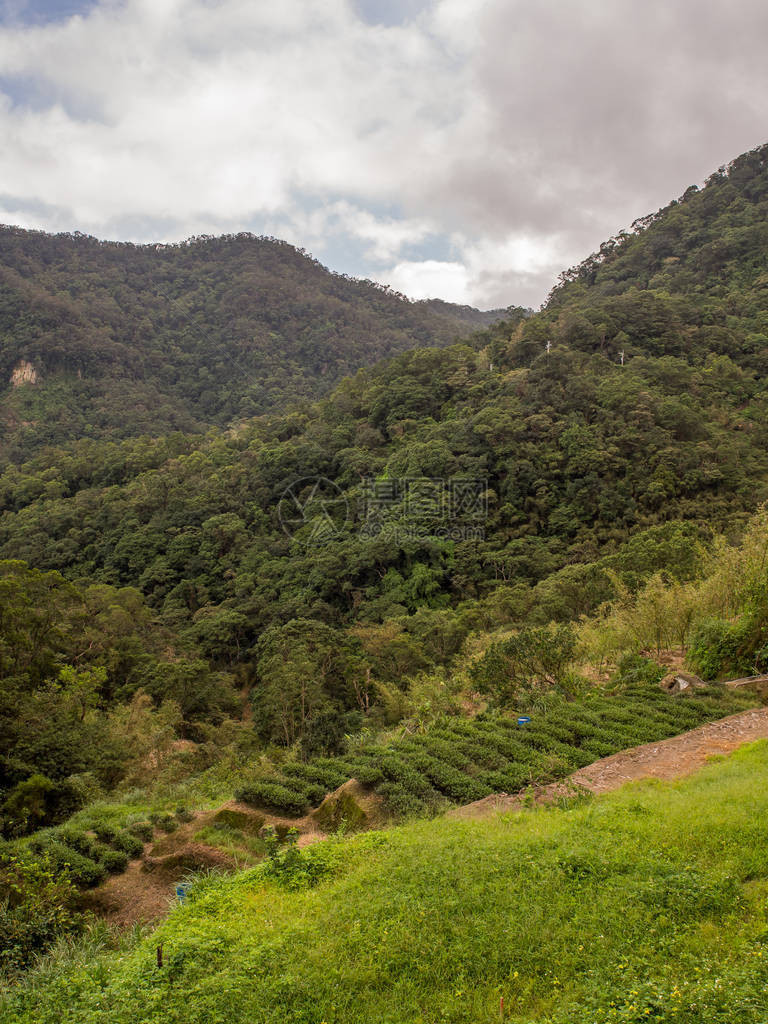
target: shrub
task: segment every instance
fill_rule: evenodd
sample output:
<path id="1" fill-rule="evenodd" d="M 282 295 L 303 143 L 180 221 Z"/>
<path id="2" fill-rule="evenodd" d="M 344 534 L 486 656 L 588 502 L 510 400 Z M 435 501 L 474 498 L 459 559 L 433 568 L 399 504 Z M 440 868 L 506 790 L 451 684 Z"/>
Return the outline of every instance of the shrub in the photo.
<path id="1" fill-rule="evenodd" d="M 342 754 L 347 747 L 346 735 L 361 731 L 363 719 L 359 712 L 350 712 L 344 713 L 334 709 L 319 711 L 308 723 L 301 740 L 302 755 L 306 758 L 322 755 Z"/>
<path id="2" fill-rule="evenodd" d="M 641 684 L 649 687 L 654 686 L 665 676 L 665 669 L 657 663 L 638 654 L 627 654 L 620 659 L 616 673 L 611 677 L 610 686 L 624 688 Z"/>
<path id="3" fill-rule="evenodd" d="M 360 762 L 353 767 L 353 773 L 355 778 L 359 781 L 361 785 L 372 787 L 381 784 L 384 780 L 384 774 L 380 766 L 372 762 Z"/>
<path id="4" fill-rule="evenodd" d="M 117 828 L 111 825 L 99 822 L 99 823 L 94 825 L 93 830 L 100 841 L 107 844 L 111 844 L 114 840 L 118 832 Z"/>
<path id="5" fill-rule="evenodd" d="M 47 856 L 37 860 L 3 854 L 0 858 L 0 967 L 4 972 L 15 972 L 28 966 L 34 956 L 44 951 L 60 934 L 75 930 L 80 926 L 81 918 L 74 910 L 77 892 L 70 879 L 56 872 Z"/>
<path id="6" fill-rule="evenodd" d="M 700 623 L 695 630 L 689 646 L 688 661 L 693 671 L 705 679 L 716 679 L 728 676 L 746 676 L 754 673 L 754 645 L 750 642 L 752 632 L 749 620 L 745 618 L 735 623 L 728 622 L 721 619 L 710 618 Z"/>
<path id="7" fill-rule="evenodd" d="M 381 764 L 382 770 L 387 779 L 395 782 L 424 801 L 428 801 L 435 798 L 437 794 L 431 785 L 407 759 L 391 751 L 382 752 Z"/>
<path id="8" fill-rule="evenodd" d="M 68 776 L 62 785 L 67 789 L 69 797 L 68 801 L 70 814 L 79 809 L 95 801 L 102 795 L 102 788 L 96 776 L 91 772 L 84 772 Z"/>
<path id="9" fill-rule="evenodd" d="M 153 839 L 154 833 L 154 826 L 149 820 L 144 821 L 136 821 L 127 826 L 127 830 L 130 834 L 145 842 L 149 842 Z"/>
<path id="10" fill-rule="evenodd" d="M 424 801 L 404 787 L 395 782 L 384 782 L 378 788 L 377 792 L 382 796 L 389 811 L 396 816 L 404 818 L 424 813 L 427 807 Z"/>
<path id="11" fill-rule="evenodd" d="M 125 853 L 128 857 L 133 858 L 139 857 L 143 851 L 143 844 L 141 840 L 133 835 L 127 830 L 120 829 L 116 831 L 111 843 L 115 850 Z"/>
<path id="12" fill-rule="evenodd" d="M 92 857 L 94 848 L 96 844 L 93 838 L 85 831 L 72 826 L 64 826 L 51 833 L 56 839 L 68 847 L 88 857 Z"/>
<path id="13" fill-rule="evenodd" d="M 304 888 L 316 884 L 329 870 L 328 862 L 313 852 L 303 852 L 297 847 L 298 831 L 292 828 L 287 831 L 283 847 L 275 830 L 269 827 L 264 830 L 264 841 L 268 857 L 264 872 L 267 876 L 274 878 L 287 888 L 293 890 Z"/>
<path id="14" fill-rule="evenodd" d="M 597 740 L 588 740 L 582 745 L 582 749 L 593 755 L 593 760 L 598 760 L 609 756 L 617 751 L 617 749 L 614 744 L 601 742 Z"/>
<path id="15" fill-rule="evenodd" d="M 105 847 L 100 851 L 99 862 L 108 873 L 113 874 L 123 873 L 128 865 L 128 857 L 126 853 L 120 850 L 112 849 Z"/>
<path id="16" fill-rule="evenodd" d="M 583 685 L 570 669 L 575 653 L 576 637 L 571 627 L 565 624 L 552 627 L 526 627 L 504 641 L 492 644 L 488 650 L 470 669 L 470 676 L 478 691 L 489 695 L 502 706 L 514 706 L 520 698 L 553 691 L 571 695 Z"/>
<path id="17" fill-rule="evenodd" d="M 460 744 L 429 734 L 420 742 L 416 740 L 411 741 L 414 749 L 426 752 L 433 757 L 435 757 L 461 771 L 465 770 L 472 765 L 473 759 L 469 757 L 464 749 Z"/>
<path id="18" fill-rule="evenodd" d="M 290 778 L 295 778 L 322 786 L 328 792 L 339 787 L 351 777 L 351 769 L 344 767 L 343 762 L 336 762 L 329 760 L 318 760 L 305 763 L 290 763 L 280 767 L 283 775 Z"/>
<path id="19" fill-rule="evenodd" d="M 496 749 L 488 745 L 464 741 L 457 746 L 465 761 L 488 770 L 501 770 L 509 764 L 509 758 L 505 757 Z"/>
<path id="20" fill-rule="evenodd" d="M 99 884 L 104 878 L 106 873 L 102 865 L 88 857 L 66 846 L 50 836 L 43 836 L 31 843 L 30 848 L 43 855 L 53 871 L 67 875 L 75 885 L 81 888 L 88 888 Z"/>
<path id="21" fill-rule="evenodd" d="M 183 823 L 188 823 L 194 819 L 194 814 L 186 808 L 182 806 L 176 808 L 175 815 L 178 822 Z"/>
<path id="22" fill-rule="evenodd" d="M 285 785 L 297 793 L 304 797 L 306 803 L 312 805 L 319 805 L 323 800 L 327 794 L 327 789 L 323 786 L 316 783 L 285 779 Z"/>
<path id="23" fill-rule="evenodd" d="M 52 780 L 41 774 L 37 773 L 15 786 L 2 806 L 2 813 L 7 822 L 6 829 L 10 835 L 25 835 L 53 821 L 58 800 L 58 787 Z"/>
<path id="24" fill-rule="evenodd" d="M 491 791 L 484 785 L 467 774 L 427 754 L 418 755 L 414 754 L 411 758 L 412 763 L 438 791 L 452 800 L 461 803 L 469 803 L 488 795 Z"/>

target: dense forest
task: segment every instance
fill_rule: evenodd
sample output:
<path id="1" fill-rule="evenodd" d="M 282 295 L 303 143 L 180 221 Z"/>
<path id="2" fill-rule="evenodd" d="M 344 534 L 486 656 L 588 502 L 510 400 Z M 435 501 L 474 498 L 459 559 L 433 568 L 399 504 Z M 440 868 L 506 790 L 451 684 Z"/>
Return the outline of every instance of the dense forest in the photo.
<path id="1" fill-rule="evenodd" d="M 103 242 L 83 234 L 53 235 L 0 226 L 0 461 L 20 458 L 39 445 L 56 444 L 77 438 L 120 438 L 178 430 L 193 432 L 327 393 L 345 375 L 395 353 L 423 345 L 445 345 L 472 330 L 497 321 L 505 311 L 487 312 L 436 301 L 413 302 L 383 286 L 331 273 L 304 252 L 278 240 L 243 234 L 218 238 L 198 237 L 181 244 L 149 245 Z M 12 387 L 27 374 L 37 381 L 34 389 Z"/>
<path id="2" fill-rule="evenodd" d="M 553 714 L 547 757 L 559 742 L 562 762 L 545 759 L 550 778 L 584 757 L 585 720 L 596 730 L 588 755 L 636 737 L 638 686 L 654 685 L 662 671 L 646 657 L 677 646 L 709 680 L 768 667 L 768 585 L 764 560 L 768 490 L 768 146 L 744 155 L 562 276 L 539 314 L 511 307 L 502 320 L 438 303 L 414 304 L 368 283 L 334 277 L 289 245 L 242 236 L 154 249 L 6 230 L 2 234 L 1 380 L 26 359 L 42 378 L 8 388 L 2 406 L 6 436 L 0 476 L 0 822 L 9 841 L 62 821 L 97 794 L 146 781 L 146 763 L 158 764 L 178 740 L 193 747 L 186 769 L 204 772 L 226 755 L 237 766 L 254 801 L 298 812 L 351 773 L 389 789 L 392 806 L 424 808 L 451 794 L 484 795 L 503 779 L 530 777 L 530 755 L 509 762 L 499 722 L 457 727 L 469 699 L 486 715 L 535 706 Z M 585 667 L 626 694 L 611 736 L 565 707 L 589 687 Z M 376 745 L 404 722 L 408 731 L 433 732 L 432 746 L 409 742 L 384 756 Z M 461 774 L 489 736 L 499 745 L 483 781 Z M 717 693 L 679 715 L 699 722 L 734 708 Z M 666 736 L 678 720 L 660 709 L 642 736 Z"/>
<path id="3" fill-rule="evenodd" d="M 768 335 L 763 302 L 768 173 L 763 149 L 723 170 L 565 276 L 541 314 L 503 321 L 450 348 L 417 348 L 345 379 L 327 399 L 196 436 L 178 432 L 128 439 L 85 439 L 8 461 L 0 480 L 0 554 L 43 571 L 57 571 L 75 587 L 134 588 L 155 628 L 181 638 L 216 671 L 256 683 L 282 635 L 295 657 L 313 659 L 339 639 L 374 672 L 392 677 L 448 656 L 463 640 L 455 616 L 469 602 L 508 617 L 567 620 L 589 612 L 611 595 L 605 576 L 591 567 L 612 562 L 649 573 L 677 559 L 689 571 L 681 547 L 736 528 L 768 495 Z M 259 251 L 306 266 L 310 278 L 329 275 L 289 247 L 237 238 L 159 252 L 172 266 L 201 265 L 200 281 L 225 276 L 215 253 Z M 40 259 L 39 246 L 83 246 L 82 281 L 89 279 L 87 255 L 104 260 L 99 243 L 18 234 L 16 263 Z M 315 493 L 316 481 L 325 479 L 342 514 L 326 523 L 328 503 Z M 111 670 L 101 698 L 119 694 L 126 681 Z M 303 654 L 288 636 L 295 621 L 302 621 Z M 124 248 L 127 262 L 151 262 L 143 249 Z M 285 522 L 286 495 L 299 506 L 298 518 Z M 338 279 L 338 288 L 370 293 L 370 287 Z M 400 300 L 382 292 L 379 301 L 410 311 Z"/>

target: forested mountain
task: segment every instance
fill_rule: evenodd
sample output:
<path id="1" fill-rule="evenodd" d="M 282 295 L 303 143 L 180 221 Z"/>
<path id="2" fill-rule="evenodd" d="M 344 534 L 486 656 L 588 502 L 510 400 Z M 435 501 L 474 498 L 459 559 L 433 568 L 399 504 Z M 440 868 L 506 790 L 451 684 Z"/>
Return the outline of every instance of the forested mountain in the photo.
<path id="1" fill-rule="evenodd" d="M 299 612 L 338 622 L 361 615 L 374 620 L 396 610 L 452 601 L 483 594 L 499 581 L 535 581 L 566 564 L 589 560 L 623 542 L 637 530 L 676 519 L 726 523 L 734 512 L 750 510 L 766 495 L 768 300 L 768 172 L 765 149 L 742 158 L 617 241 L 567 275 L 541 314 L 496 325 L 464 345 L 408 352 L 343 382 L 327 400 L 299 411 L 258 418 L 200 441 L 174 434 L 158 440 L 80 443 L 7 468 L 0 485 L 5 514 L 0 527 L 3 554 L 27 558 L 32 564 L 115 583 L 139 584 L 159 607 L 190 578 L 216 601 L 224 599 L 244 565 L 261 587 L 272 581 L 265 617 L 277 621 Z M 370 509 L 367 480 L 422 478 L 487 480 L 487 518 L 481 518 L 485 539 L 439 539 L 428 514 L 394 492 L 382 523 L 360 535 Z M 297 479 L 320 476 L 335 482 L 347 497 L 349 516 L 303 566 L 302 545 L 282 530 L 279 505 L 285 488 Z M 421 541 L 383 545 L 375 534 L 398 526 Z M 214 528 L 219 541 L 200 552 L 204 524 L 220 516 L 230 517 Z M 416 572 L 425 582 L 408 598 L 389 569 L 406 581 Z M 458 512 L 450 524 L 459 530 L 472 524 Z M 325 560 L 329 570 L 316 586 L 317 566 Z M 713 263 L 712 248 L 732 254 Z M 261 614 L 251 620 L 254 630 L 266 624 Z"/>
<path id="2" fill-rule="evenodd" d="M 469 331 L 499 320 L 503 311 L 486 313 L 441 302 L 413 302 L 379 285 L 331 273 L 305 253 L 282 241 L 245 235 L 197 238 L 178 245 L 138 245 L 104 242 L 81 234 L 53 236 L 4 226 L 0 231 L 0 456 L 18 458 L 42 444 L 56 444 L 82 437 L 126 437 L 179 430 L 192 432 L 324 394 L 344 376 L 385 357 L 415 346 L 448 344 Z M 35 386 L 14 387 L 34 380 Z"/>
<path id="3" fill-rule="evenodd" d="M 8 679 L 2 713 L 4 756 L 0 784 L 10 790 L 39 765 L 58 779 L 86 767 L 111 780 L 120 771 L 60 752 L 62 729 L 33 743 L 19 707 L 64 708 L 75 733 L 82 705 L 103 710 L 115 743 L 115 709 L 147 692 L 156 704 L 173 700 L 185 735 L 197 738 L 232 713 L 233 694 L 252 695 L 252 736 L 283 747 L 345 733 L 351 714 L 395 719 L 415 677 L 450 666 L 472 630 L 578 620 L 661 572 L 658 587 L 700 576 L 715 532 L 733 536 L 768 494 L 768 147 L 747 154 L 565 275 L 541 313 L 525 318 L 519 311 L 462 344 L 404 352 L 342 381 L 328 397 L 245 420 L 251 387 L 227 397 L 223 307 L 247 321 L 260 258 L 308 264 L 294 249 L 251 239 L 208 241 L 170 251 L 107 247 L 112 277 L 103 281 L 104 248 L 92 240 L 35 238 L 41 246 L 26 281 L 48 281 L 59 323 L 72 310 L 71 333 L 53 331 L 67 386 L 106 381 L 113 369 L 95 369 L 96 351 L 120 365 L 203 420 L 239 418 L 236 427 L 135 438 L 95 437 L 8 458 L 0 482 L 0 558 L 24 560 L 44 577 L 11 563 L 0 580 L 6 610 L 0 618 L 0 664 Z M 350 321 L 339 324 L 342 296 L 371 294 L 371 286 L 333 278 L 311 263 L 311 273 L 340 289 L 333 301 L 318 289 L 307 298 L 306 311 L 327 303 L 325 328 L 307 312 L 306 349 L 296 333 L 294 357 L 323 358 L 329 380 L 348 365 L 361 307 L 348 304 Z M 179 331 L 178 374 L 140 322 L 136 296 L 164 286 L 178 291 L 176 304 L 155 298 L 152 310 Z M 259 331 L 299 316 L 302 303 L 264 270 L 264 294 L 278 294 L 278 312 L 259 306 Z M 414 317 L 436 314 L 377 290 L 380 308 L 406 318 L 386 345 L 404 345 Z M 52 300 L 28 301 L 29 335 L 10 360 L 44 358 L 35 345 Z M 734 650 L 749 666 L 768 640 L 765 605 Z M 265 333 L 259 351 L 279 379 L 258 401 L 271 402 L 284 382 Z M 20 236 L 9 303 L 26 288 Z M 115 334 L 123 307 L 131 312 L 134 348 Z M 96 346 L 74 309 L 89 308 L 89 331 L 98 320 L 104 343 Z M 77 253 L 75 284 L 66 284 L 64 252 Z M 370 319 L 369 356 L 385 344 Z M 48 245 L 60 253 L 47 274 L 41 268 Z M 15 759 L 7 753 L 9 737 L 26 753 Z M 185 391 L 194 375 L 209 382 Z"/>

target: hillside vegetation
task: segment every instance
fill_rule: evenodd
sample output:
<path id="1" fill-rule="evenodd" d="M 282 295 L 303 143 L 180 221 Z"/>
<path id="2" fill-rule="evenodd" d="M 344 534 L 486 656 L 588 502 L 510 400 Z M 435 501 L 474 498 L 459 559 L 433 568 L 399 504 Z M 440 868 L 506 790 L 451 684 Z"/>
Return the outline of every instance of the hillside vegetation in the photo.
<path id="1" fill-rule="evenodd" d="M 576 770 L 620 750 L 660 740 L 752 706 L 755 702 L 753 695 L 736 695 L 715 687 L 675 701 L 647 682 L 624 687 L 620 694 L 608 696 L 593 691 L 579 701 L 550 701 L 550 708 L 525 725 L 506 717 L 482 716 L 470 721 L 455 718 L 435 722 L 425 734 L 402 737 L 385 746 L 364 747 L 353 756 L 286 764 L 271 775 L 260 774 L 252 781 L 244 771 L 235 795 L 244 802 L 294 815 L 304 813 L 310 805 L 319 804 L 327 794 L 352 777 L 376 790 L 393 813 L 403 816 L 444 809 L 447 804 L 467 804 L 496 792 L 512 792 L 565 777 Z"/>
<path id="2" fill-rule="evenodd" d="M 300 1021 L 311 1024 L 515 1021 L 528 1024 L 634 1024 L 644 1021 L 763 1024 L 768 968 L 766 900 L 768 869 L 768 791 L 763 783 L 768 764 L 768 744 L 759 743 L 677 785 L 643 784 L 572 808 L 525 812 L 478 822 L 438 821 L 330 841 L 230 879 L 213 876 L 197 880 L 184 904 L 153 935 L 108 949 L 102 932 L 47 962 L 5 1004 L 2 1019 L 17 1022 L 148 1024 Z M 163 967 L 156 966 L 156 949 L 163 944 Z"/>
<path id="3" fill-rule="evenodd" d="M 235 794 L 262 809 L 300 816 L 352 776 L 382 799 L 383 814 L 398 819 L 557 778 L 606 753 L 676 733 L 748 705 L 716 685 L 678 701 L 655 687 L 668 665 L 686 663 L 710 683 L 768 670 L 768 324 L 763 307 L 768 147 L 744 156 L 565 275 L 540 314 L 519 311 L 455 346 L 414 348 L 345 378 L 325 398 L 292 405 L 318 352 L 334 362 L 324 380 L 345 372 L 363 314 L 371 318 L 363 349 L 372 359 L 412 343 L 413 316 L 447 317 L 441 303 L 418 306 L 364 284 L 334 278 L 291 247 L 243 236 L 160 250 L 6 232 L 14 263 L 10 287 L 63 291 L 48 335 L 35 318 L 50 307 L 41 292 L 25 313 L 8 301 L 13 356 L 48 358 L 51 387 L 22 383 L 5 397 L 19 416 L 0 468 L 0 856 L 0 927 L 9 938 L 8 970 L 25 967 L 60 934 L 83 930 L 79 891 L 122 871 L 138 840 Z M 223 329 L 236 309 L 271 325 L 296 358 L 296 374 L 264 358 L 260 380 L 275 372 L 275 393 L 231 389 Z M 160 265 L 186 313 L 161 322 L 182 339 L 171 363 L 161 353 L 162 332 L 138 331 L 130 344 L 115 332 L 136 324 L 136 298 Z M 164 394 L 156 427 L 143 436 L 138 386 Z M 330 293 L 329 330 L 301 345 L 300 313 L 316 329 Z M 64 408 L 77 409 L 88 429 L 56 419 Z M 265 305 L 252 306 L 253 274 L 264 282 Z M 125 423 L 94 419 L 92 399 Z M 164 414 L 171 407 L 193 411 L 194 424 Z M 380 327 L 394 313 L 404 317 L 394 335 Z M 211 325 L 206 342 L 186 314 Z M 314 295 L 307 306 L 286 280 Z M 454 314 L 466 327 L 477 316 L 461 309 Z M 70 327 L 55 318 L 76 307 Z M 66 405 L 83 384 L 83 404 Z M 265 853 L 261 835 L 249 853 Z"/>
<path id="4" fill-rule="evenodd" d="M 139 245 L 105 242 L 78 233 L 54 235 L 0 226 L 0 465 L 42 447 L 84 437 L 114 439 L 179 430 L 189 433 L 324 394 L 344 376 L 392 354 L 423 345 L 444 345 L 499 318 L 502 311 L 486 313 L 441 302 L 413 302 L 377 284 L 331 273 L 305 253 L 281 241 L 244 234 L 217 238 L 203 237 L 172 245 Z M 27 373 L 37 383 L 14 387 Z"/>
<path id="5" fill-rule="evenodd" d="M 333 747 L 323 723 L 335 716 L 337 735 L 354 730 L 349 714 L 389 716 L 415 676 L 454 666 L 471 632 L 589 617 L 607 602 L 628 601 L 654 573 L 684 585 L 702 575 L 716 534 L 733 541 L 768 491 L 768 403 L 759 268 L 765 257 L 766 149 L 747 154 L 569 275 L 542 313 L 494 326 L 465 345 L 408 352 L 348 379 L 321 403 L 244 422 L 236 429 L 123 440 L 83 440 L 11 462 L 0 477 L 0 555 L 60 574 L 77 587 L 133 588 L 152 629 L 193 660 L 206 662 L 204 700 L 181 692 L 174 672 L 167 693 L 130 659 L 111 659 L 95 696 L 103 702 L 144 688 L 158 704 L 165 695 L 181 701 L 186 722 L 220 721 L 228 703 L 220 688 L 252 692 L 255 730 L 263 742 Z M 200 254 L 223 252 L 250 252 L 256 240 L 200 243 Z M 196 259 L 193 246 L 158 255 L 172 267 Z M 739 237 L 720 262 L 710 259 L 713 239 Z M 291 250 L 267 246 L 267 252 L 307 262 Z M 653 252 L 667 269 L 648 276 Z M 151 259 L 128 246 L 126 259 Z M 757 635 L 742 661 L 761 647 Z"/>

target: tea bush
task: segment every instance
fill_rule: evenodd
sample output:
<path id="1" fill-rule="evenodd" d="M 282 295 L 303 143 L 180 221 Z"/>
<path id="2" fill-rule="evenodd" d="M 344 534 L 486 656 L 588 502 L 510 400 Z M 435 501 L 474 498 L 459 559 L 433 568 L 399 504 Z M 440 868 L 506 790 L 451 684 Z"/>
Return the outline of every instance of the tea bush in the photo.
<path id="1" fill-rule="evenodd" d="M 131 834 L 131 832 L 125 829 L 117 829 L 114 833 L 111 844 L 115 850 L 125 853 L 130 858 L 135 858 L 140 856 L 143 851 L 143 844 L 141 839 Z"/>
<path id="2" fill-rule="evenodd" d="M 154 827 L 152 822 L 141 820 L 133 822 L 127 826 L 127 831 L 132 835 L 144 842 L 149 842 L 153 839 L 154 833 Z"/>
<path id="3" fill-rule="evenodd" d="M 307 800 L 303 791 L 298 791 L 291 787 L 290 780 L 286 779 L 284 783 L 280 782 L 262 781 L 251 783 L 235 791 L 235 797 L 238 801 L 258 807 L 266 807 L 292 815 L 299 816 L 307 810 Z"/>
<path id="4" fill-rule="evenodd" d="M 35 836 L 30 844 L 30 848 L 33 852 L 44 856 L 53 871 L 69 877 L 76 886 L 83 888 L 90 888 L 100 883 L 105 878 L 106 872 L 103 866 L 95 860 L 72 849 L 48 835 Z"/>
<path id="5" fill-rule="evenodd" d="M 128 857 L 126 853 L 120 850 L 112 849 L 105 847 L 98 855 L 99 862 L 108 873 L 113 874 L 124 872 L 128 864 Z"/>

